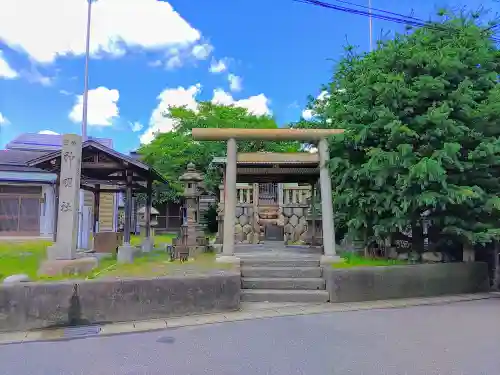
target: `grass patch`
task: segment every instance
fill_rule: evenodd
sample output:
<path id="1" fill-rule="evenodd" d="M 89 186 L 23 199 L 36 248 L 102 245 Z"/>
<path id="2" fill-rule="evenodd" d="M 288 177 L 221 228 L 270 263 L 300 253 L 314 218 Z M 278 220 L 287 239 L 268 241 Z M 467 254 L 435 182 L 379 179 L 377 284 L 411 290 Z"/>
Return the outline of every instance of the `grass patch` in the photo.
<path id="1" fill-rule="evenodd" d="M 37 279 L 37 271 L 41 262 L 46 258 L 46 249 L 53 243 L 50 241 L 40 241 L 9 242 L 0 242 L 0 280 L 2 280 L 9 275 L 18 274 L 27 274 L 32 280 Z"/>
<path id="2" fill-rule="evenodd" d="M 158 247 L 160 247 L 165 244 L 172 244 L 173 239 L 176 237 L 176 234 L 158 234 L 160 235 L 155 235 L 154 240 L 154 245 Z M 142 238 L 141 236 L 133 235 L 131 237 L 131 244 L 134 246 L 138 246 L 141 244 Z"/>
<path id="3" fill-rule="evenodd" d="M 364 267 L 391 266 L 406 265 L 410 264 L 406 261 L 381 258 L 366 258 L 360 255 L 351 253 L 345 253 L 340 256 L 344 259 L 344 263 L 334 263 L 332 268 L 341 268 Z"/>
<path id="4" fill-rule="evenodd" d="M 136 277 L 158 277 L 168 275 L 180 275 L 205 273 L 216 270 L 221 270 L 230 269 L 231 265 L 215 263 L 215 254 L 211 253 L 204 253 L 199 255 L 195 258 L 183 263 L 179 261 L 170 261 L 169 255 L 164 252 L 158 251 L 154 251 L 135 259 L 133 264 L 116 264 L 110 267 L 106 270 L 95 275 L 95 278 L 113 278 Z"/>
<path id="5" fill-rule="evenodd" d="M 0 242 L 0 281 L 9 275 L 20 274 L 27 274 L 31 280 L 52 281 L 70 279 L 90 279 L 110 277 L 114 278 L 129 277 L 156 277 L 169 274 L 204 273 L 213 270 L 231 268 L 223 264 L 215 263 L 215 255 L 210 253 L 202 254 L 196 258 L 183 263 L 177 261 L 171 262 L 168 254 L 163 251 L 153 251 L 136 258 L 133 264 L 117 264 L 116 256 L 106 259 L 101 259 L 99 266 L 90 273 L 85 275 L 77 275 L 50 277 L 37 275 L 40 264 L 46 257 L 46 250 L 52 243 L 51 241 L 35 241 L 13 242 Z M 164 244 L 171 244 L 176 235 L 170 234 L 154 236 L 155 246 L 160 247 Z M 141 241 L 140 236 L 132 236 L 131 241 L 132 245 L 139 245 Z"/>

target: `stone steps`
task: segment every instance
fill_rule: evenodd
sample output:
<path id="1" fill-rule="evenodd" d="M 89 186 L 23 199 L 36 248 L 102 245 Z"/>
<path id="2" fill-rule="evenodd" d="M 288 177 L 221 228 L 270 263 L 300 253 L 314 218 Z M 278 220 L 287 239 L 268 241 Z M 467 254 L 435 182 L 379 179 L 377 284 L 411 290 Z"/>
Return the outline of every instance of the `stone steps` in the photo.
<path id="1" fill-rule="evenodd" d="M 241 276 L 244 278 L 322 278 L 322 271 L 320 267 L 255 267 L 241 266 Z"/>
<path id="2" fill-rule="evenodd" d="M 263 289 L 286 290 L 325 290 L 325 281 L 321 278 L 242 278 L 242 289 Z"/>
<path id="3" fill-rule="evenodd" d="M 320 267 L 320 260 L 316 258 L 311 259 L 305 258 L 289 258 L 277 259 L 276 257 L 267 259 L 263 257 L 257 258 L 247 258 L 241 257 L 241 267 L 262 267 L 267 268 L 271 267 L 274 268 L 297 267 Z"/>
<path id="4" fill-rule="evenodd" d="M 242 289 L 241 300 L 243 302 L 286 302 L 309 303 L 323 303 L 329 300 L 328 292 L 324 290 L 286 290 L 264 289 Z"/>
<path id="5" fill-rule="evenodd" d="M 242 295 L 240 299 L 244 302 L 272 302 L 281 303 L 285 302 L 308 303 L 320 303 L 329 301 L 329 296 L 325 289 L 325 282 L 322 276 L 319 256 L 313 255 L 292 254 L 287 251 L 267 256 L 260 255 L 256 256 L 246 255 L 241 257 Z"/>

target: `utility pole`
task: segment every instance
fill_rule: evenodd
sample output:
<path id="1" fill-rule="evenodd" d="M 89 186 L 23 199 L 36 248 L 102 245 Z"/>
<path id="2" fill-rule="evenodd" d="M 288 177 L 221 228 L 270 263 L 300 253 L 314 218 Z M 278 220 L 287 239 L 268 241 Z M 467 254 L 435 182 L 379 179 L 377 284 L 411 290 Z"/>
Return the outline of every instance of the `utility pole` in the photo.
<path id="1" fill-rule="evenodd" d="M 373 27 L 372 8 L 372 0 L 368 0 L 369 14 L 369 51 L 372 52 L 373 50 Z"/>
<path id="2" fill-rule="evenodd" d="M 92 4 L 94 0 L 87 0 L 88 5 L 87 10 L 87 20 L 85 61 L 84 84 L 84 89 L 82 103 L 82 121 L 81 128 L 82 142 L 88 141 L 87 140 L 88 105 L 89 77 L 90 44 L 91 26 Z M 83 238 L 86 233 L 83 222 L 84 208 L 84 192 L 81 188 L 79 194 L 79 208 L 78 227 L 79 231 L 77 243 L 79 248 L 88 247 Z"/>
<path id="3" fill-rule="evenodd" d="M 84 84 L 84 88 L 82 106 L 83 106 L 82 121 L 82 130 L 81 128 L 82 136 L 82 140 L 84 143 L 87 139 L 87 130 L 88 108 L 88 102 L 89 80 L 89 71 L 90 49 L 91 23 L 92 6 L 93 0 L 87 0 L 88 4 L 87 15 L 87 20 L 86 43 L 85 61 Z"/>

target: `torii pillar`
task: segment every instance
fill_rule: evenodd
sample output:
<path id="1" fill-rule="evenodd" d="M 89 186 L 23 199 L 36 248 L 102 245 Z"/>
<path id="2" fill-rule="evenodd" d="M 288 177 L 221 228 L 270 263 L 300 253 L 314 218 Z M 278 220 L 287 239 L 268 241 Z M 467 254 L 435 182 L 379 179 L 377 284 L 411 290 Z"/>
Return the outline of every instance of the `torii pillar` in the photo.
<path id="1" fill-rule="evenodd" d="M 216 141 L 227 140 L 227 157 L 225 179 L 224 232 L 222 254 L 216 258 L 218 262 L 230 263 L 240 265 L 240 259 L 234 255 L 234 243 L 236 208 L 237 157 L 237 140 L 261 140 L 284 141 L 306 141 L 319 143 L 319 156 L 320 184 L 322 200 L 322 217 L 324 253 L 321 258 L 321 264 L 325 265 L 343 260 L 336 254 L 331 180 L 328 167 L 329 155 L 327 137 L 336 134 L 342 133 L 343 129 L 258 129 L 214 128 L 194 128 L 191 133 L 194 140 Z"/>

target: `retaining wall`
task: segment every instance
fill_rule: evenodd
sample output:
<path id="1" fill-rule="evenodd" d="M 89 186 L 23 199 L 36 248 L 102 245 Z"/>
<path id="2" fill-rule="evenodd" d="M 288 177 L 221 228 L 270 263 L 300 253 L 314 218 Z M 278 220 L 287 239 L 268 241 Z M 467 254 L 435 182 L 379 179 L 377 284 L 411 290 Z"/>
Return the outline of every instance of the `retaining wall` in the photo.
<path id="1" fill-rule="evenodd" d="M 478 262 L 470 263 L 452 263 L 426 264 L 402 266 L 358 267 L 339 269 L 330 268 L 324 270 L 324 275 L 331 302 L 355 302 L 399 298 L 428 297 L 451 294 L 488 292 L 490 288 L 487 263 Z"/>
<path id="2" fill-rule="evenodd" d="M 32 282 L 0 285 L 0 331 L 22 331 L 32 329 L 75 324 L 90 324 L 162 318 L 173 316 L 239 310 L 241 281 L 239 273 L 225 272 L 213 275 L 189 276 L 172 276 L 150 279 L 90 280 L 55 282 Z"/>

